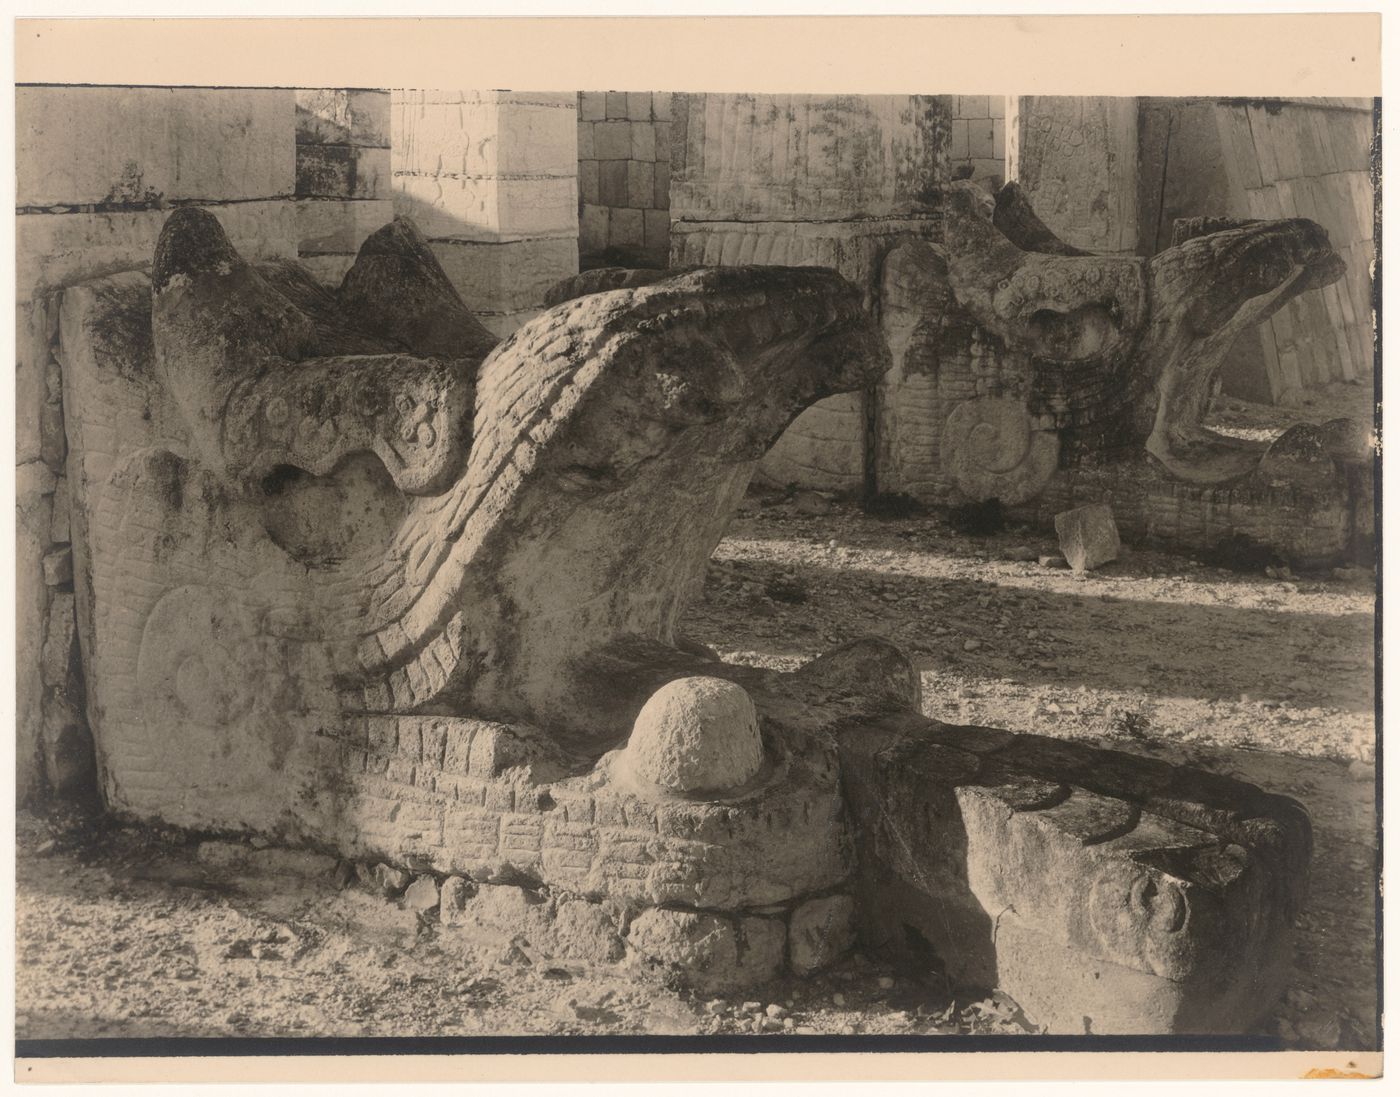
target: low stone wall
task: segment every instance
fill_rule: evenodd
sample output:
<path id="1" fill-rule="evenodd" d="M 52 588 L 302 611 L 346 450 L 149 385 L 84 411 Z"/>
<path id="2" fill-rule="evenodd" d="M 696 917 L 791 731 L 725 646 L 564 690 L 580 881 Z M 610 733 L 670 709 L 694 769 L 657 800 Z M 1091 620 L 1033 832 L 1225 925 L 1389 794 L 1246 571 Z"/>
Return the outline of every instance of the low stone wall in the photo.
<path id="1" fill-rule="evenodd" d="M 670 227 L 671 93 L 606 91 L 578 93 L 578 156 L 581 266 L 610 265 L 667 266 Z"/>
<path id="2" fill-rule="evenodd" d="M 16 89 L 17 156 L 16 455 L 17 535 L 17 792 L 21 804 L 49 790 L 80 793 L 91 788 L 93 757 L 84 711 L 84 685 L 78 657 L 72 528 L 61 358 L 57 355 L 58 304 L 65 287 L 103 274 L 149 268 L 157 237 L 171 207 L 195 203 L 215 213 L 238 248 L 254 258 L 294 257 L 298 249 L 293 91 L 286 89 L 229 89 L 92 87 L 21 87 Z"/>

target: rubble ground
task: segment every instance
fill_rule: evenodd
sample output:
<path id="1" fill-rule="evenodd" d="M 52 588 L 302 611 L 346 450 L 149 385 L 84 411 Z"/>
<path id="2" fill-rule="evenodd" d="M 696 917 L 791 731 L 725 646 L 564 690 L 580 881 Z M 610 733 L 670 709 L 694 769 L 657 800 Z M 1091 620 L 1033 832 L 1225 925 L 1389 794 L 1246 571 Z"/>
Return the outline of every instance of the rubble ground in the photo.
<path id="1" fill-rule="evenodd" d="M 1280 578 L 1220 570 L 1182 556 L 1126 547 L 1120 559 L 1082 577 L 1037 562 L 1058 552 L 1052 534 L 1016 528 L 977 538 L 959 534 L 939 515 L 880 520 L 822 498 L 749 497 L 719 548 L 683 629 L 732 661 L 788 668 L 863 633 L 887 636 L 910 652 L 922 673 L 925 712 L 937 718 L 1082 740 L 1228 774 L 1298 798 L 1312 814 L 1316 839 L 1310 898 L 1299 920 L 1295 981 L 1275 1016 L 1261 1027 L 1292 1048 L 1376 1048 L 1375 578 L 1365 570 Z M 332 877 L 239 872 L 198 856 L 199 835 L 58 815 L 21 815 L 18 829 L 17 1036 L 21 1037 L 734 1033 L 861 1034 L 1037 1031 L 1008 998 L 923 982 L 857 954 L 818 976 L 722 1000 L 676 991 L 628 970 L 534 960 L 519 949 L 471 951 L 438 926 L 434 914 Z"/>

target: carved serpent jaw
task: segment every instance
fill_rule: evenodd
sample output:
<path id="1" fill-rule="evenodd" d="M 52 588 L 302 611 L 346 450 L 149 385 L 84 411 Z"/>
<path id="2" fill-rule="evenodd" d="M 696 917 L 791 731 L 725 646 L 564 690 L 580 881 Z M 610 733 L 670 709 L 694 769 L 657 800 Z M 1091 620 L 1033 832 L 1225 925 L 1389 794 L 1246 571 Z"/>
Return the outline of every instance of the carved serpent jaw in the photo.
<path id="1" fill-rule="evenodd" d="M 324 291 L 296 268 L 246 264 L 208 213 L 191 209 L 173 214 L 161 235 L 152 282 L 155 366 L 185 421 L 202 467 L 228 487 L 257 500 L 268 537 L 300 565 L 307 596 L 323 606 L 340 704 L 351 711 L 472 713 L 535 721 L 592 738 L 617 735 L 615 712 L 576 700 L 592 654 L 626 637 L 669 646 L 677 617 L 760 457 L 795 416 L 815 400 L 870 384 L 889 364 L 888 353 L 855 288 L 831 271 L 806 268 L 700 269 L 675 273 L 653 283 L 566 300 L 497 346 L 458 299 L 412 225 L 398 221 L 370 237 L 339 289 Z"/>
<path id="2" fill-rule="evenodd" d="M 1142 445 L 1180 479 L 1212 485 L 1247 475 L 1257 467 L 1268 447 L 1221 437 L 1202 426 L 1220 365 L 1239 336 L 1301 293 L 1334 283 L 1346 270 L 1320 225 L 1308 220 L 1238 221 L 1206 218 L 1177 222 L 1177 244 L 1152 258 L 1089 254 L 1062 243 L 1036 216 L 1015 182 L 1004 186 L 993 203 L 973 184 L 957 183 L 945 188 L 946 230 L 943 250 L 915 243 L 938 258 L 915 261 L 907 246 L 892 253 L 904 265 L 893 273 L 903 292 L 918 289 L 925 312 L 935 313 L 953 302 L 1028 364 L 1024 375 L 1006 394 L 992 394 L 1020 415 L 1027 431 L 1034 417 L 1054 419 L 1053 434 L 1045 430 L 1047 451 L 1100 453 Z M 1053 469 L 1039 466 L 1019 489 L 1024 497 L 1043 487 Z"/>
<path id="3" fill-rule="evenodd" d="M 1224 230 L 1189 239 L 1155 256 L 1148 265 L 1153 315 L 1143 341 L 1143 367 L 1157 377 L 1153 408 L 1142 408 L 1143 419 L 1152 421 L 1145 448 L 1176 476 L 1196 483 L 1219 483 L 1251 473 L 1268 448 L 1221 437 L 1203 426 L 1215 378 L 1226 355 L 1239 337 L 1301 293 L 1333 283 L 1345 273 L 1345 264 L 1333 250 L 1324 228 L 1307 219 L 1279 221 L 1244 221 Z"/>

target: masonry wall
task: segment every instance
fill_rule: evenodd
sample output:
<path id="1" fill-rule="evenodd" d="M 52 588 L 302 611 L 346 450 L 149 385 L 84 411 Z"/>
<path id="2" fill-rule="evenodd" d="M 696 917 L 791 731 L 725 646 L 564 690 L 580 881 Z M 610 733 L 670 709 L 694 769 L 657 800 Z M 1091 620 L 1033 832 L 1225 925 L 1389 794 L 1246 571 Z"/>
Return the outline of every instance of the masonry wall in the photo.
<path id="1" fill-rule="evenodd" d="M 305 89 L 295 91 L 296 195 L 296 225 L 299 258 L 316 276 L 328 284 L 338 284 L 352 263 L 361 243 L 372 232 L 392 220 L 390 130 L 390 96 L 387 91 L 367 89 Z"/>
<path id="2" fill-rule="evenodd" d="M 970 172 L 969 178 L 991 191 L 995 191 L 1006 180 L 1006 97 L 997 95 L 959 95 L 951 97 L 953 105 L 949 147 L 949 170 L 956 177 L 960 171 Z"/>
<path id="3" fill-rule="evenodd" d="M 670 93 L 603 91 L 578 93 L 579 248 L 581 269 L 609 265 L 665 267 L 668 259 L 670 226 L 669 197 L 672 122 Z"/>
<path id="4" fill-rule="evenodd" d="M 430 241 L 440 263 L 465 302 L 487 327 L 503 338 L 540 312 L 544 294 L 554 283 L 578 271 L 578 102 L 575 93 L 395 90 L 391 100 L 391 159 L 393 212 L 411 217 Z"/>
<path id="5" fill-rule="evenodd" d="M 106 273 L 149 268 L 159 232 L 171 208 L 194 203 L 217 215 L 236 247 L 250 258 L 294 257 L 297 246 L 295 103 L 291 90 L 56 87 L 16 88 L 17 256 L 16 465 L 17 791 L 21 804 L 48 789 L 79 792 L 89 783 L 93 755 L 86 725 L 73 586 L 73 537 L 68 499 L 61 363 L 55 355 L 57 306 L 64 287 Z"/>

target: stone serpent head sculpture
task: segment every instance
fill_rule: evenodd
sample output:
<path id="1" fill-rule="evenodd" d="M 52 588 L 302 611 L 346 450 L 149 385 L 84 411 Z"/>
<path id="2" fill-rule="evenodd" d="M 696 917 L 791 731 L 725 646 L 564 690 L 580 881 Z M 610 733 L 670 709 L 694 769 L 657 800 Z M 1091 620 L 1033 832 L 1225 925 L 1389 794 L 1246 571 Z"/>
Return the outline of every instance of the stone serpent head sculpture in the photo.
<path id="1" fill-rule="evenodd" d="M 1152 1031 L 1238 1029 L 1269 1003 L 1286 971 L 1288 928 L 1305 880 L 1310 828 L 1298 805 L 1242 784 L 1093 748 L 925 719 L 914 666 L 887 642 L 857 639 L 789 674 L 728 664 L 676 634 L 679 617 L 760 455 L 803 408 L 827 395 L 868 386 L 890 365 L 887 348 L 853 287 L 826 269 L 734 268 L 647 275 L 589 274 L 559 289 L 549 309 L 499 344 L 467 311 L 412 224 L 398 220 L 370 237 L 339 287 L 327 290 L 293 262 L 245 263 L 211 214 L 187 208 L 170 215 L 150 274 L 116 275 L 65 291 L 61 331 L 84 672 L 105 797 L 113 811 L 207 830 L 253 831 L 444 877 L 442 925 L 468 915 L 472 888 L 529 888 L 518 927 L 576 959 L 633 959 L 705 989 L 729 989 L 824 966 L 859 937 L 965 980 L 999 984 L 1057 1027 Z M 1098 965 L 1106 976 L 1065 994 L 1054 972 L 1066 965 Z"/>
<path id="2" fill-rule="evenodd" d="M 883 275 L 884 327 L 897 354 L 946 315 L 962 315 L 1001 342 L 1001 361 L 985 382 L 990 391 L 952 410 L 941 440 L 944 467 L 966 494 L 1017 503 L 1037 494 L 1060 463 L 1135 455 L 1145 449 L 1179 480 L 1219 485 L 1251 474 L 1265 458 L 1269 446 L 1220 436 L 1203 426 L 1216 376 L 1235 339 L 1299 294 L 1328 285 L 1345 272 L 1323 229 L 1309 220 L 1257 221 L 1196 220 L 1179 224 L 1173 247 L 1150 258 L 1088 254 L 1062 242 L 1039 220 L 1016 184 L 1008 183 L 993 199 L 970 182 L 945 187 L 946 226 L 942 243 L 908 240 L 888 256 Z M 1324 428 L 1300 427 L 1274 443 L 1279 452 L 1291 452 L 1315 437 L 1318 454 L 1352 457 L 1362 448 L 1357 432 L 1341 421 Z"/>

